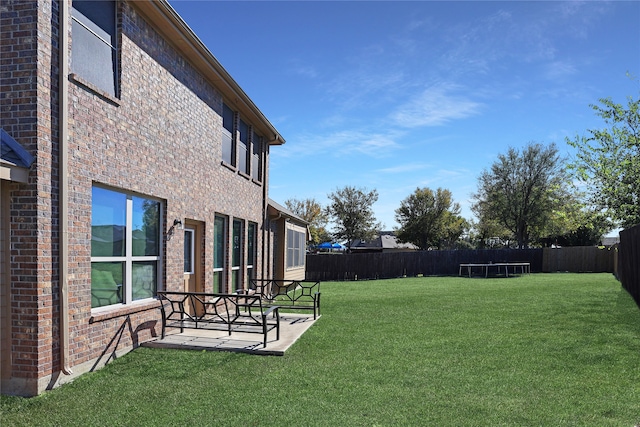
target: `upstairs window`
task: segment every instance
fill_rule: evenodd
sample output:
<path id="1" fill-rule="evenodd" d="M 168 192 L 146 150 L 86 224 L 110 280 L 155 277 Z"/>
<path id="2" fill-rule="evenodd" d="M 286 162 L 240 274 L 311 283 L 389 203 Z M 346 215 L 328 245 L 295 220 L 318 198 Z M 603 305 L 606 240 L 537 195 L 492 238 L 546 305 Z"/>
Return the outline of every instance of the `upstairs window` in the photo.
<path id="1" fill-rule="evenodd" d="M 263 140 L 261 136 L 254 132 L 252 132 L 252 145 L 251 168 L 251 175 L 254 180 L 258 181 L 262 181 L 261 177 L 262 175 L 261 153 Z"/>
<path id="2" fill-rule="evenodd" d="M 239 120 L 239 126 L 238 160 L 238 168 L 241 172 L 249 174 L 248 165 L 249 165 L 248 160 L 249 131 L 249 127 L 243 120 Z"/>
<path id="3" fill-rule="evenodd" d="M 235 147 L 234 140 L 235 142 L 234 131 L 234 112 L 225 103 L 223 106 L 223 118 L 222 141 L 222 160 L 227 164 L 235 166 Z"/>
<path id="4" fill-rule="evenodd" d="M 252 125 L 244 121 L 237 112 L 233 111 L 228 105 L 223 104 L 223 110 L 222 117 L 223 121 L 222 134 L 222 160 L 223 162 L 236 168 L 240 172 L 249 176 L 254 180 L 260 182 L 262 181 L 263 168 L 262 163 L 263 137 L 256 133 Z"/>
<path id="5" fill-rule="evenodd" d="M 87 1 L 73 0 L 72 5 L 72 72 L 101 90 L 113 96 L 117 96 L 118 67 L 117 60 L 117 47 L 116 1 Z"/>

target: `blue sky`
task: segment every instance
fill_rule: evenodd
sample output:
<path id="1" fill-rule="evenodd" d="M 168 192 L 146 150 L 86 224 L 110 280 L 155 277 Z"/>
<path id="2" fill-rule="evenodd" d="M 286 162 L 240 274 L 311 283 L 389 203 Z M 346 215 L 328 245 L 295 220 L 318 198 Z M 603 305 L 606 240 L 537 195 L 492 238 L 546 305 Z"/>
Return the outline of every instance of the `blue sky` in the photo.
<path id="1" fill-rule="evenodd" d="M 448 188 L 467 219 L 473 219 L 470 206 L 480 173 L 510 147 L 521 148 L 530 142 L 556 143 L 563 155 L 572 156 L 564 140 L 604 125 L 589 106 L 605 96 L 625 105 L 627 97 L 640 94 L 640 2 L 467 1 L 350 1 L 203 1 L 169 0 L 175 9 L 284 137 L 287 144 L 271 148 L 270 197 L 282 204 L 289 198 L 314 198 L 326 207 L 328 194 L 347 185 L 378 190 L 379 200 L 372 208 L 387 230 L 396 227 L 394 211 L 417 187 Z"/>

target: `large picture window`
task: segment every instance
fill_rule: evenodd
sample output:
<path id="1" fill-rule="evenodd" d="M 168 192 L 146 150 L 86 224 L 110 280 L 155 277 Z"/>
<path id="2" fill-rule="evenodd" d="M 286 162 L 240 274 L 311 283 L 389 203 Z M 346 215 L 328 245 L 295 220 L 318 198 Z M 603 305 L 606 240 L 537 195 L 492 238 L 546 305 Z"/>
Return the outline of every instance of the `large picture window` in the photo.
<path id="1" fill-rule="evenodd" d="M 291 229 L 287 229 L 287 268 L 292 268 L 303 267 L 305 263 L 306 241 L 304 232 Z"/>
<path id="2" fill-rule="evenodd" d="M 91 286 L 92 308 L 118 304 L 128 304 L 138 300 L 155 297 L 158 286 L 158 274 L 160 258 L 160 221 L 161 203 L 151 199 L 94 186 L 92 190 Z"/>
<path id="3" fill-rule="evenodd" d="M 118 69 L 117 60 L 116 1 L 87 1 L 73 0 L 72 5 L 72 72 L 76 74 L 112 96 L 117 96 Z"/>
<path id="4" fill-rule="evenodd" d="M 225 217 L 220 216 L 216 216 L 214 222 L 214 250 L 213 254 L 214 258 L 213 281 L 214 288 L 217 292 L 222 293 L 226 291 L 224 284 L 224 270 L 226 254 L 226 226 L 227 221 Z"/>

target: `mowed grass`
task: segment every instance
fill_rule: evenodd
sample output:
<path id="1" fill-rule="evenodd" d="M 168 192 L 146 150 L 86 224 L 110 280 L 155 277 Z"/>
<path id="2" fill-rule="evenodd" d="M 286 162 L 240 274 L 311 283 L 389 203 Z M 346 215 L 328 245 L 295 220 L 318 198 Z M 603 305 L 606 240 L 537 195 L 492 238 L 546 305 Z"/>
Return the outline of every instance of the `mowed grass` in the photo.
<path id="1" fill-rule="evenodd" d="M 411 278 L 390 280 L 322 283 L 322 318 L 282 357 L 267 357 L 218 352 L 202 352 L 140 348 L 99 371 L 82 376 L 74 382 L 32 399 L 2 397 L 0 401 L 0 424 L 4 426 L 380 426 L 632 426 L 640 422 L 640 309 L 610 274 L 535 274 L 510 278 Z"/>

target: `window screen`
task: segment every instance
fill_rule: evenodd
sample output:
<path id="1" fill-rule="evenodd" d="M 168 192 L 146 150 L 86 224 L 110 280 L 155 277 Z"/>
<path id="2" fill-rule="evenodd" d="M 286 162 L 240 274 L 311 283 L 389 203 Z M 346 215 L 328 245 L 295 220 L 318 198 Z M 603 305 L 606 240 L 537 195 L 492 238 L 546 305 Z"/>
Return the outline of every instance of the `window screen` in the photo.
<path id="1" fill-rule="evenodd" d="M 117 61 L 116 5 L 116 1 L 80 1 L 74 0 L 72 4 L 72 72 L 111 95 L 116 96 L 117 88 L 117 76 L 118 72 Z"/>

